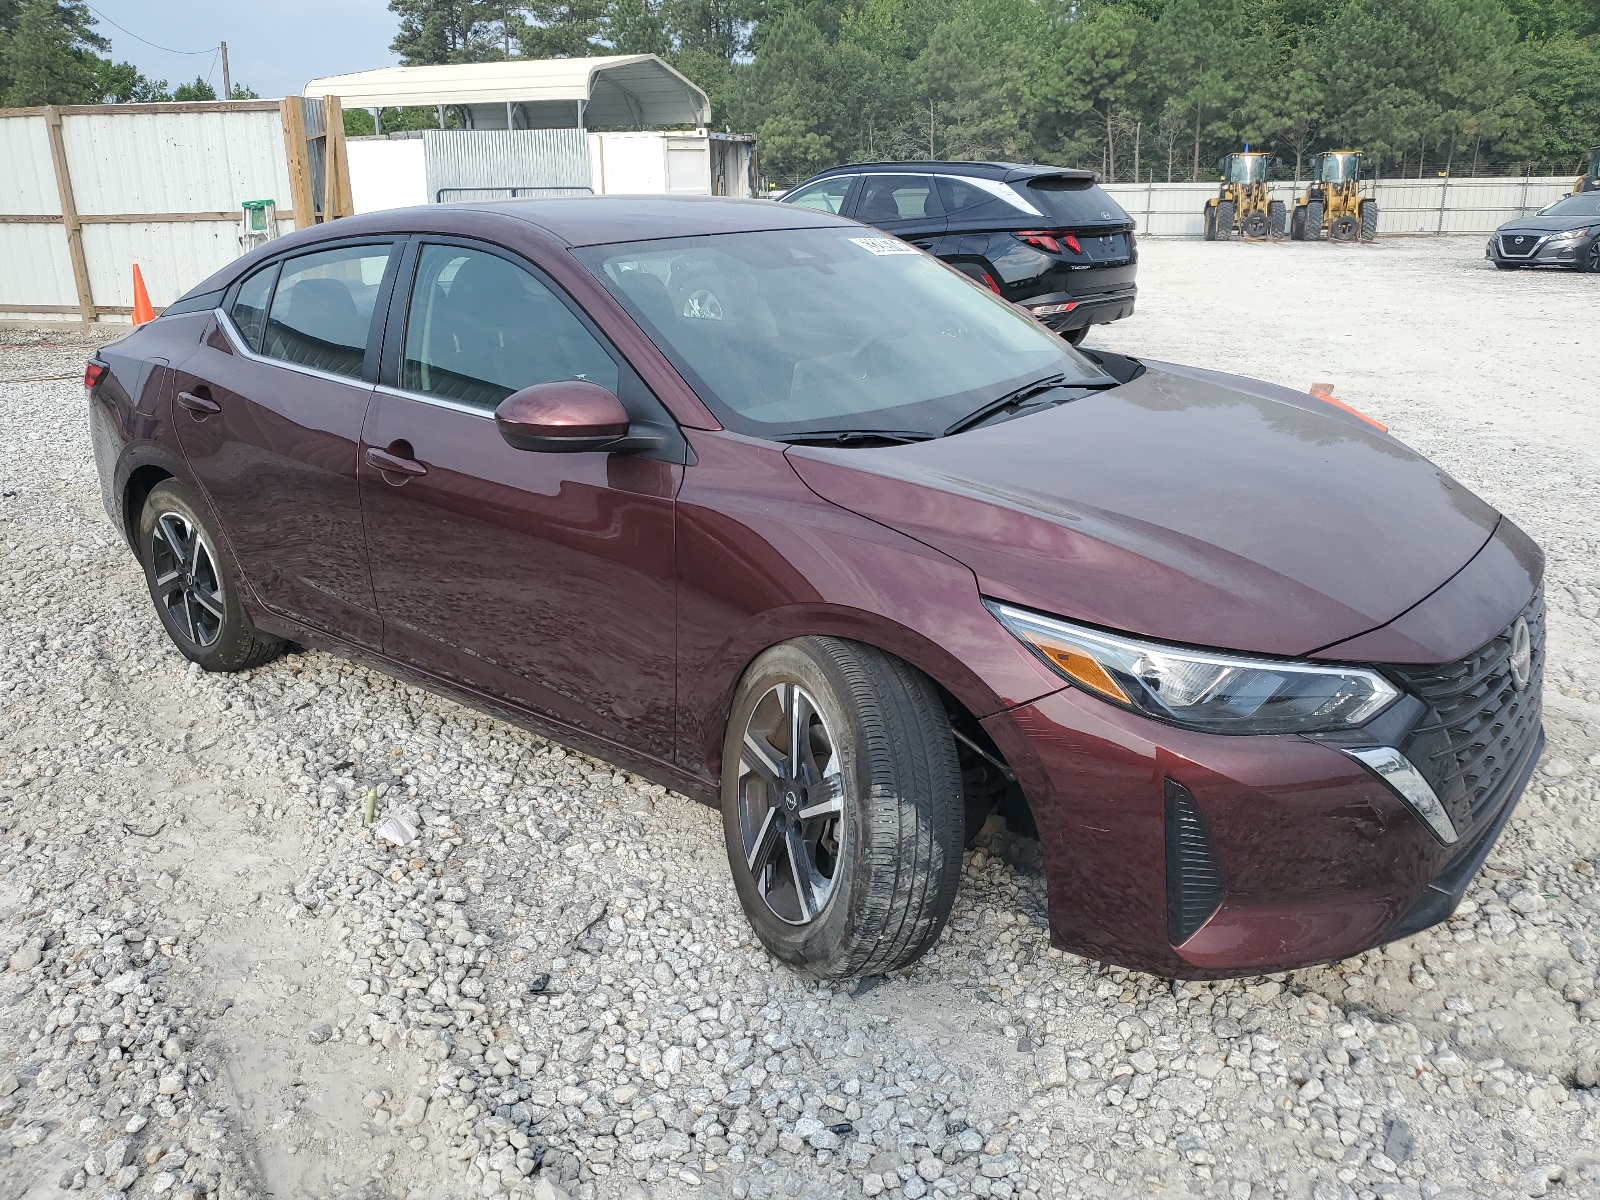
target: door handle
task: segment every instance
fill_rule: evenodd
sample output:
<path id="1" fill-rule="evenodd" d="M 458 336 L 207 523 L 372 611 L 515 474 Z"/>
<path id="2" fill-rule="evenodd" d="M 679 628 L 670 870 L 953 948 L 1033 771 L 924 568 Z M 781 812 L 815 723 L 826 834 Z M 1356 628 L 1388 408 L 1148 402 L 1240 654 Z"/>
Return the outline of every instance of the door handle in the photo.
<path id="1" fill-rule="evenodd" d="M 183 407 L 201 416 L 219 413 L 222 409 L 219 405 L 208 397 L 200 395 L 187 391 L 180 391 L 177 396 L 178 403 Z"/>
<path id="2" fill-rule="evenodd" d="M 421 463 L 411 458 L 398 455 L 376 447 L 369 447 L 365 452 L 365 458 L 368 464 L 383 473 L 403 475 L 409 477 L 419 477 L 427 474 L 427 468 Z"/>

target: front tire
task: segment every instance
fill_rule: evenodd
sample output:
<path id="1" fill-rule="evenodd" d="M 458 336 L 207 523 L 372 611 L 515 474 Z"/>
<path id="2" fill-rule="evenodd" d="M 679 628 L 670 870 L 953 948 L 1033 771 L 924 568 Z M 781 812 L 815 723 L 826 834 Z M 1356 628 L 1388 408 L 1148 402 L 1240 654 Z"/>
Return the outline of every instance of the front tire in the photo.
<path id="1" fill-rule="evenodd" d="M 1306 206 L 1296 206 L 1292 215 L 1290 225 L 1290 234 L 1291 240 L 1302 241 L 1306 239 Z"/>
<path id="2" fill-rule="evenodd" d="M 1305 234 L 1306 240 L 1322 240 L 1324 235 L 1325 204 L 1321 199 L 1310 201 L 1306 207 L 1305 228 Z"/>
<path id="3" fill-rule="evenodd" d="M 1223 199 L 1215 207 L 1215 221 L 1216 235 L 1219 240 L 1227 239 L 1231 235 L 1234 225 L 1236 208 L 1234 202 Z"/>
<path id="4" fill-rule="evenodd" d="M 183 655 L 209 672 L 243 671 L 263 664 L 281 654 L 285 643 L 256 631 L 240 603 L 234 563 L 188 488 L 170 477 L 151 489 L 139 518 L 137 546 L 150 593 L 165 631 Z"/>
<path id="5" fill-rule="evenodd" d="M 961 870 L 964 823 L 963 789 L 955 742 L 934 684 L 910 665 L 865 645 L 832 637 L 805 637 L 772 648 L 753 661 L 734 692 L 723 750 L 722 802 L 725 838 L 735 885 L 748 920 L 768 952 L 797 969 L 825 979 L 884 973 L 913 963 L 937 940 L 953 906 Z"/>
<path id="6" fill-rule="evenodd" d="M 1215 206 L 1208 204 L 1203 210 L 1203 240 L 1214 241 L 1217 237 L 1217 231 Z"/>
<path id="7" fill-rule="evenodd" d="M 1584 273 L 1600 273 L 1600 237 L 1596 237 L 1589 245 L 1587 249 L 1579 258 L 1577 270 Z"/>
<path id="8" fill-rule="evenodd" d="M 1281 239 L 1284 235 L 1286 223 L 1286 207 L 1283 201 L 1270 201 L 1268 208 L 1268 235 L 1274 239 Z"/>
<path id="9" fill-rule="evenodd" d="M 1364 242 L 1370 243 L 1375 242 L 1377 235 L 1379 210 L 1377 202 L 1373 200 L 1366 200 L 1361 202 L 1359 206 L 1360 226 L 1360 239 Z"/>

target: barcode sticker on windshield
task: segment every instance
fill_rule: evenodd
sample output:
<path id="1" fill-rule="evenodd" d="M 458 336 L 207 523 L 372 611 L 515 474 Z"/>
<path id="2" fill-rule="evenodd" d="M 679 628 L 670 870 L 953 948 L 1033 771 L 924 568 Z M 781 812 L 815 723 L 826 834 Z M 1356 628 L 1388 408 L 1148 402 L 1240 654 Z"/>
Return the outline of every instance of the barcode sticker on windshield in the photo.
<path id="1" fill-rule="evenodd" d="M 888 237 L 850 238 L 853 243 L 862 247 L 875 255 L 915 254 L 919 251 L 914 247 L 897 239 Z"/>

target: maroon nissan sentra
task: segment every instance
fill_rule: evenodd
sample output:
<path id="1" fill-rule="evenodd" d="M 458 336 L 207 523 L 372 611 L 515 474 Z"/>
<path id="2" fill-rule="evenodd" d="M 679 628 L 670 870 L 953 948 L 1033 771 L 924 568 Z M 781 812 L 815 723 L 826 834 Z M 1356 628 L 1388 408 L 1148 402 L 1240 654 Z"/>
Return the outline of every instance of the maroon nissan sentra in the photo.
<path id="1" fill-rule="evenodd" d="M 994 811 L 1041 842 L 1056 946 L 1167 976 L 1212 977 L 1272 971 L 1344 957 L 1445 920 L 1504 827 L 1542 749 L 1543 554 L 1515 525 L 1372 421 L 1337 403 L 1231 375 L 1075 348 L 930 255 L 847 220 L 793 206 L 710 198 L 598 197 L 402 210 L 337 221 L 273 241 L 212 277 L 88 364 L 92 438 L 107 509 L 141 561 L 160 620 L 180 652 L 209 671 L 264 664 L 290 640 L 353 656 L 583 748 L 721 809 L 732 875 L 747 918 L 777 958 L 822 977 L 880 973 L 912 962 L 935 941 L 952 907 L 965 843 Z"/>

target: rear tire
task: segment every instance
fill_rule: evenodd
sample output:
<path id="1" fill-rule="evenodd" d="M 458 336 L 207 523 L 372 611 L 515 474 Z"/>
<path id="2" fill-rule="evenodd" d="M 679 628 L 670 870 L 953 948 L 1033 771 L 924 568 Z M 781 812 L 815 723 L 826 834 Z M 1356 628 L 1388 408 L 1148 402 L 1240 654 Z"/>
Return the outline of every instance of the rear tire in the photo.
<path id="1" fill-rule="evenodd" d="M 1269 237 L 1280 240 L 1284 235 L 1286 223 L 1286 205 L 1281 201 L 1269 201 L 1267 223 Z"/>
<path id="2" fill-rule="evenodd" d="M 1085 339 L 1089 330 L 1089 326 L 1084 326 L 1077 329 L 1062 332 L 1061 336 L 1075 347 L 1081 345 Z"/>
<path id="3" fill-rule="evenodd" d="M 1222 200 L 1218 202 L 1214 208 L 1216 235 L 1219 240 L 1224 240 L 1231 236 L 1234 226 L 1236 207 L 1233 201 Z"/>
<path id="4" fill-rule="evenodd" d="M 1215 206 L 1208 204 L 1203 210 L 1203 239 L 1209 241 L 1216 241 L 1217 234 Z"/>
<path id="5" fill-rule="evenodd" d="M 1324 235 L 1325 203 L 1320 200 L 1313 200 L 1306 206 L 1305 229 L 1306 240 L 1322 240 Z"/>
<path id="6" fill-rule="evenodd" d="M 1290 239 L 1297 241 L 1304 241 L 1306 237 L 1306 207 L 1302 205 L 1296 205 L 1290 220 Z"/>
<path id="7" fill-rule="evenodd" d="M 1359 204 L 1360 224 L 1360 240 L 1370 243 L 1376 241 L 1379 212 L 1376 200 L 1364 200 Z"/>
<path id="8" fill-rule="evenodd" d="M 280 656 L 286 643 L 257 631 L 246 614 L 239 597 L 235 565 L 189 489 L 171 477 L 150 490 L 139 519 L 137 547 L 149 590 L 164 629 L 183 655 L 209 672 L 229 672 L 250 669 Z"/>
<path id="9" fill-rule="evenodd" d="M 722 808 L 729 863 L 744 912 L 765 948 L 782 961 L 815 977 L 838 978 L 887 972 L 915 962 L 936 940 L 951 911 L 961 875 L 965 815 L 963 787 L 954 737 L 934 684 L 911 666 L 872 647 L 832 637 L 805 637 L 770 648 L 750 665 L 734 692 L 723 750 Z M 805 733 L 795 737 L 796 713 Z"/>

